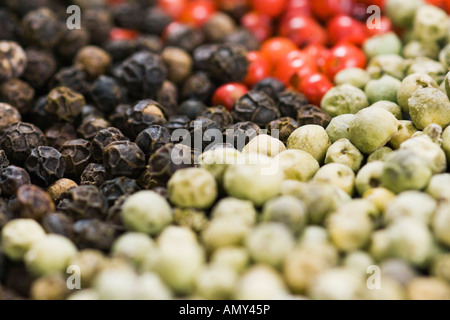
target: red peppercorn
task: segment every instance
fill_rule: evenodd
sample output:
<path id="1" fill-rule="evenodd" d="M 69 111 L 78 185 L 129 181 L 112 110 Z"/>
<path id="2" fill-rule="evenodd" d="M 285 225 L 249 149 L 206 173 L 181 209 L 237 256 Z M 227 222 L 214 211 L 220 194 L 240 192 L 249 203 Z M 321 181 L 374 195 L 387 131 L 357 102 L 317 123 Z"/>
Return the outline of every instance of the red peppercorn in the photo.
<path id="1" fill-rule="evenodd" d="M 248 92 L 248 88 L 240 83 L 229 83 L 224 85 L 223 85 L 216 90 L 213 96 L 212 101 L 213 105 L 221 105 L 225 107 L 230 111 L 233 109 L 233 106 L 236 101 Z"/>
<path id="2" fill-rule="evenodd" d="M 274 72 L 274 76 L 285 84 L 290 84 L 294 75 L 301 77 L 312 74 L 317 73 L 317 66 L 313 59 L 304 52 L 299 50 L 294 50 L 282 59 L 277 65 Z"/>
<path id="3" fill-rule="evenodd" d="M 330 43 L 334 45 L 340 42 L 347 42 L 359 45 L 362 45 L 367 38 L 366 30 L 366 26 L 362 23 L 351 17 L 346 15 L 340 15 L 336 16 L 330 20 L 327 25 L 328 38 Z"/>
<path id="4" fill-rule="evenodd" d="M 275 17 L 279 16 L 282 12 L 284 12 L 287 4 L 287 0 L 252 0 L 251 3 L 253 8 L 257 11 L 261 13 L 266 14 L 270 16 Z"/>
<path id="5" fill-rule="evenodd" d="M 178 19 L 184 10 L 186 6 L 188 1 L 186 0 L 158 0 L 158 6 L 166 13 L 170 16 L 175 19 Z"/>
<path id="6" fill-rule="evenodd" d="M 259 41 L 263 41 L 270 37 L 272 33 L 272 19 L 270 16 L 254 11 L 252 11 L 247 13 L 242 17 L 241 21 L 241 25 L 253 33 Z"/>
<path id="7" fill-rule="evenodd" d="M 360 2 L 364 3 L 368 6 L 373 5 L 375 5 L 381 8 L 382 9 L 384 8 L 386 1 L 387 0 L 357 0 Z M 426 0 L 428 1 L 430 0 Z M 441 0 L 437 0 L 439 1 Z"/>
<path id="8" fill-rule="evenodd" d="M 304 94 L 307 98 L 309 102 L 315 105 L 320 105 L 322 99 L 326 92 L 330 90 L 334 86 L 325 75 L 318 73 L 312 75 L 304 77 L 300 81 L 297 89 Z"/>
<path id="9" fill-rule="evenodd" d="M 313 14 L 320 20 L 325 21 L 337 15 L 342 14 L 350 14 L 352 10 L 353 0 L 314 0 L 310 1 Z"/>
<path id="10" fill-rule="evenodd" d="M 390 19 L 386 16 L 382 16 L 380 19 L 380 28 L 369 29 L 366 25 L 366 33 L 367 33 L 369 37 L 386 33 L 392 30 L 392 23 Z"/>
<path id="11" fill-rule="evenodd" d="M 202 26 L 216 10 L 214 2 L 210 0 L 196 0 L 188 3 L 185 7 L 179 18 L 180 21 L 189 24 L 196 26 Z"/>
<path id="12" fill-rule="evenodd" d="M 247 54 L 247 58 L 249 65 L 247 75 L 245 79 L 244 78 L 244 83 L 249 87 L 253 87 L 256 83 L 265 78 L 269 77 L 270 73 L 270 64 L 266 56 L 259 52 L 255 51 L 252 51 Z"/>
<path id="13" fill-rule="evenodd" d="M 328 57 L 330 53 L 329 49 L 323 45 L 319 44 L 311 44 L 306 47 L 303 51 L 315 61 L 317 66 L 319 70 L 322 69 L 325 64 L 325 62 Z"/>
<path id="14" fill-rule="evenodd" d="M 310 44 L 325 44 L 327 37 L 326 33 L 324 29 L 317 21 L 312 18 L 305 15 L 298 14 L 300 15 L 289 15 L 284 17 L 280 23 L 279 30 L 280 35 L 290 38 L 295 44 L 301 47 Z"/>
<path id="15" fill-rule="evenodd" d="M 110 33 L 109 39 L 112 41 L 132 40 L 134 40 L 138 38 L 139 34 L 137 31 L 119 28 L 113 28 Z"/>
<path id="16" fill-rule="evenodd" d="M 286 8 L 286 15 L 305 15 L 310 16 L 311 14 L 311 7 L 310 0 L 288 0 L 288 2 Z"/>
<path id="17" fill-rule="evenodd" d="M 287 38 L 281 37 L 275 37 L 267 40 L 262 44 L 260 50 L 262 54 L 266 55 L 270 62 L 272 67 L 276 66 L 281 59 L 282 59 L 290 52 L 297 49 L 297 47 L 294 42 Z"/>
<path id="18" fill-rule="evenodd" d="M 328 58 L 327 58 L 323 69 L 325 74 L 331 79 L 333 80 L 336 74 L 340 71 L 344 69 L 352 67 L 365 68 L 366 62 L 366 57 L 363 51 L 359 48 L 354 45 L 345 43 L 334 46 L 331 50 Z"/>

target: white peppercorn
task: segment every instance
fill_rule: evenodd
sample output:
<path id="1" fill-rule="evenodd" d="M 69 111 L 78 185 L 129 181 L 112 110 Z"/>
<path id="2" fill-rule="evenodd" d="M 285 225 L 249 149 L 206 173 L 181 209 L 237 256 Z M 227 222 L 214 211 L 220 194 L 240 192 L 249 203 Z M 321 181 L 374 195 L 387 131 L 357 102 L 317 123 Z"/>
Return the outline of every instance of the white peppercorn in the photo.
<path id="1" fill-rule="evenodd" d="M 430 196 L 422 192 L 414 191 L 407 191 L 400 194 L 391 201 L 387 206 L 385 210 L 384 215 L 386 222 L 390 223 L 402 217 L 412 217 L 417 219 L 426 224 L 430 224 L 432 216 L 437 207 L 436 201 Z"/>
<path id="2" fill-rule="evenodd" d="M 95 279 L 93 287 L 98 295 L 99 300 L 131 300 L 135 298 L 136 287 L 138 283 L 138 278 L 135 272 L 130 268 L 117 268 L 113 269 L 106 269 L 101 272 Z"/>
<path id="3" fill-rule="evenodd" d="M 66 279 L 63 274 L 51 274 L 39 278 L 35 281 L 34 281 L 30 290 L 30 295 L 33 300 L 63 300 L 67 295 L 69 291 L 67 286 Z"/>
<path id="4" fill-rule="evenodd" d="M 426 190 L 426 192 L 436 200 L 440 202 L 450 202 L 450 174 L 444 173 L 446 174 L 441 174 L 433 176 L 430 181 Z"/>
<path id="5" fill-rule="evenodd" d="M 75 246 L 71 241 L 64 237 L 59 235 L 51 234 L 33 244 L 25 255 L 24 260 L 27 268 L 33 275 L 43 275 L 50 274 L 54 272 L 65 272 L 72 258 L 77 254 L 77 250 Z"/>
<path id="6" fill-rule="evenodd" d="M 265 155 L 270 157 L 274 157 L 286 149 L 285 145 L 280 140 L 265 134 L 262 134 L 255 137 L 246 145 L 242 151 L 244 153 L 257 153 Z"/>
<path id="7" fill-rule="evenodd" d="M 309 153 L 321 164 L 325 158 L 326 152 L 331 144 L 328 135 L 323 127 L 316 125 L 305 125 L 295 130 L 288 139 L 287 146 L 290 149 L 297 149 L 305 151 Z"/>
<path id="8" fill-rule="evenodd" d="M 305 205 L 302 201 L 297 198 L 293 196 L 282 196 L 273 199 L 267 202 L 264 206 L 262 212 L 262 221 L 271 222 L 277 222 L 282 223 L 288 228 L 295 234 L 298 234 L 305 226 L 308 220 L 307 210 Z"/>
<path id="9" fill-rule="evenodd" d="M 207 209 L 213 204 L 217 197 L 217 185 L 214 176 L 206 170 L 201 168 L 189 168 L 176 171 L 168 183 L 168 190 L 170 201 L 177 206 L 185 208 L 187 207 L 191 207 L 199 209 Z"/>
<path id="10" fill-rule="evenodd" d="M 1 232 L 1 249 L 7 257 L 15 261 L 20 261 L 33 244 L 38 242 L 46 237 L 44 229 L 34 220 L 30 219 L 17 219 L 9 222 L 5 225 Z"/>
<path id="11" fill-rule="evenodd" d="M 237 282 L 238 278 L 236 271 L 226 266 L 217 264 L 214 264 L 203 267 L 196 276 L 196 293 L 201 297 L 205 299 L 212 300 L 220 300 L 229 299 L 233 292 L 235 286 Z"/>
<path id="12" fill-rule="evenodd" d="M 241 156 L 241 153 L 237 150 L 233 148 L 215 148 L 217 149 L 210 150 L 203 153 L 198 159 L 201 168 L 208 170 L 215 178 L 217 182 L 220 187 L 223 183 L 223 179 L 225 172 L 229 165 L 238 163 Z"/>
<path id="13" fill-rule="evenodd" d="M 160 195 L 152 191 L 140 191 L 127 198 L 122 207 L 121 215 L 125 226 L 128 230 L 147 233 L 151 235 L 154 235 L 158 233 L 167 225 L 172 221 L 172 211 L 167 201 Z"/>
<path id="14" fill-rule="evenodd" d="M 424 161 L 428 166 L 432 170 L 433 174 L 438 174 L 446 171 L 447 167 L 447 163 L 445 154 L 441 147 L 437 144 L 432 141 L 428 136 L 424 135 L 420 136 L 416 136 L 402 143 L 400 149 L 403 150 L 409 150 L 415 152 L 416 155 L 422 157 Z"/>
<path id="15" fill-rule="evenodd" d="M 410 116 L 415 126 L 421 130 L 433 123 L 437 124 L 445 128 L 450 122 L 450 102 L 448 96 L 437 88 L 424 88 L 416 90 L 408 100 Z"/>
<path id="16" fill-rule="evenodd" d="M 447 281 L 447 283 L 450 283 L 450 254 L 448 253 L 443 253 L 436 255 L 433 259 L 433 261 L 431 269 L 431 274 L 443 280 Z"/>
<path id="17" fill-rule="evenodd" d="M 382 147 L 371 153 L 367 159 L 367 163 L 369 163 L 379 161 L 384 162 L 388 157 L 394 150 L 388 147 Z"/>
<path id="18" fill-rule="evenodd" d="M 302 150 L 291 149 L 282 152 L 273 160 L 277 163 L 284 174 L 284 178 L 290 180 L 296 180 L 305 182 L 311 179 L 316 173 L 320 168 L 319 164 L 315 158 L 307 152 Z"/>
<path id="19" fill-rule="evenodd" d="M 369 200 L 370 201 L 375 205 L 379 212 L 384 212 L 387 206 L 396 196 L 394 193 L 389 190 L 385 188 L 379 187 L 380 188 L 376 188 L 370 189 L 363 193 L 363 199 Z"/>
<path id="20" fill-rule="evenodd" d="M 417 277 L 418 273 L 412 265 L 405 261 L 397 258 L 392 258 L 383 261 L 380 265 L 381 273 L 382 276 L 392 279 L 400 284 L 405 288 L 413 279 Z"/>
<path id="21" fill-rule="evenodd" d="M 73 300 L 76 301 L 93 301 L 100 300 L 98 293 L 93 289 L 84 289 L 77 291 L 66 298 L 71 301 Z"/>
<path id="22" fill-rule="evenodd" d="M 341 139 L 348 138 L 349 136 L 349 127 L 350 123 L 354 117 L 356 115 L 352 114 L 344 114 L 333 118 L 328 126 L 327 125 L 326 131 L 328 135 L 331 142 L 332 143 L 333 143 Z"/>
<path id="23" fill-rule="evenodd" d="M 233 198 L 225 198 L 220 200 L 217 204 L 213 209 L 211 215 L 213 219 L 218 219 L 237 218 L 249 226 L 253 226 L 256 222 L 257 218 L 257 213 L 252 202 L 251 201 L 241 200 Z"/>
<path id="24" fill-rule="evenodd" d="M 150 272 L 145 272 L 137 278 L 136 289 L 135 287 L 134 298 L 136 300 L 168 300 L 173 298 L 173 294 L 170 290 L 157 274 Z"/>
<path id="25" fill-rule="evenodd" d="M 326 165 L 319 169 L 315 175 L 313 181 L 318 182 L 330 184 L 345 191 L 347 194 L 352 195 L 354 190 L 355 182 L 355 174 L 351 168 L 345 165 L 338 163 L 331 163 Z"/>
<path id="26" fill-rule="evenodd" d="M 450 300 L 450 287 L 447 283 L 440 279 L 436 278 L 420 277 L 413 279 L 407 288 L 408 299 L 413 300 L 443 300 L 447 301 Z"/>
<path id="27" fill-rule="evenodd" d="M 245 248 L 241 247 L 236 247 L 230 246 L 228 247 L 223 247 L 216 250 L 211 257 L 211 263 L 213 264 L 222 265 L 232 269 L 237 272 L 240 273 L 246 269 L 250 261 L 250 257 L 248 252 Z"/>
<path id="28" fill-rule="evenodd" d="M 404 120 L 400 120 L 399 122 L 397 134 L 396 132 L 391 138 L 389 142 L 389 145 L 394 149 L 399 149 L 402 143 L 408 140 L 418 131 L 415 127 L 412 121 Z"/>
<path id="29" fill-rule="evenodd" d="M 355 184 L 357 191 L 359 195 L 363 195 L 367 191 L 373 188 L 378 188 L 381 184 L 381 178 L 383 171 L 384 166 L 383 162 L 379 161 L 374 161 L 376 162 L 371 162 L 367 164 L 363 167 L 361 169 L 358 173 L 355 180 Z"/>
<path id="30" fill-rule="evenodd" d="M 356 172 L 358 171 L 364 158 L 360 151 L 347 139 L 340 139 L 334 143 L 328 148 L 325 159 L 325 164 L 334 163 L 339 163 L 347 166 Z"/>
<path id="31" fill-rule="evenodd" d="M 366 275 L 368 267 L 375 264 L 375 263 L 372 257 L 367 253 L 363 251 L 352 251 L 354 252 L 349 252 L 343 261 L 343 266 L 349 269 L 352 269 L 358 272 L 363 275 Z"/>
<path id="32" fill-rule="evenodd" d="M 78 252 L 70 261 L 70 265 L 75 265 L 79 267 L 81 272 L 81 287 L 83 288 L 90 287 L 93 281 L 97 275 L 103 268 L 106 264 L 107 257 L 100 251 L 91 249 L 85 249 Z"/>
<path id="33" fill-rule="evenodd" d="M 408 101 L 415 92 L 420 89 L 425 88 L 438 88 L 438 84 L 436 82 L 433 78 L 426 74 L 420 73 L 414 73 L 404 78 L 398 90 L 397 95 L 397 99 L 398 103 L 404 112 L 409 113 L 409 103 Z"/>
<path id="34" fill-rule="evenodd" d="M 203 242 L 209 251 L 214 251 L 220 248 L 230 246 L 237 246 L 242 245 L 245 238 L 250 231 L 250 226 L 243 223 L 241 219 L 236 217 L 232 218 L 228 218 L 220 219 L 215 219 L 211 220 L 210 224 L 203 230 L 202 234 L 202 238 Z"/>
<path id="35" fill-rule="evenodd" d="M 357 272 L 350 269 L 342 268 L 333 268 L 318 275 L 317 279 L 314 282 L 308 292 L 311 298 L 321 300 L 358 300 L 362 298 L 365 284 L 364 278 Z"/>
<path id="36" fill-rule="evenodd" d="M 124 258 L 139 267 L 145 259 L 146 255 L 150 254 L 155 251 L 155 244 L 153 240 L 147 235 L 142 233 L 136 233 L 130 232 L 124 234 L 116 239 L 112 247 L 112 251 L 111 253 L 113 257 L 117 257 Z"/>
<path id="37" fill-rule="evenodd" d="M 434 215 L 432 223 L 433 231 L 435 236 L 441 243 L 447 247 L 450 247 L 450 207 L 447 203 L 438 208 Z"/>

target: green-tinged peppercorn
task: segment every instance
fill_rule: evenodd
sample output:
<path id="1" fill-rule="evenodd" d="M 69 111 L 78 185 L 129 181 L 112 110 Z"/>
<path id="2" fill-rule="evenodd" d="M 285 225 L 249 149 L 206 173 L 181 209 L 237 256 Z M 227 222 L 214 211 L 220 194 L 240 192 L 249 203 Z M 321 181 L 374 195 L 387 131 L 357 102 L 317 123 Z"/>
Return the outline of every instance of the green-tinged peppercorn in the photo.
<path id="1" fill-rule="evenodd" d="M 361 90 L 351 85 L 347 84 L 343 84 L 333 88 L 326 93 L 322 100 L 321 104 L 321 108 L 326 111 L 329 115 L 333 117 L 344 114 L 354 114 L 363 109 L 369 106 L 369 103 L 366 94 Z"/>
<path id="2" fill-rule="evenodd" d="M 273 157 L 277 156 L 280 153 L 286 150 L 285 145 L 278 139 L 265 134 L 261 134 L 252 139 L 244 148 L 242 151 L 244 153 L 258 153 L 266 156 Z"/>
<path id="3" fill-rule="evenodd" d="M 250 259 L 249 255 L 246 249 L 242 247 L 236 247 L 230 246 L 226 247 L 220 248 L 215 251 L 211 257 L 211 263 L 227 267 L 239 273 L 243 272 L 247 267 L 249 263 Z"/>
<path id="4" fill-rule="evenodd" d="M 450 101 L 446 94 L 435 88 L 425 88 L 415 91 L 415 92 L 408 101 L 411 118 L 417 128 L 422 129 L 433 123 L 437 124 L 445 128 L 450 122 Z"/>
<path id="5" fill-rule="evenodd" d="M 414 21 L 414 33 L 420 40 L 425 41 L 438 41 L 445 37 L 448 33 L 449 25 L 448 17 L 445 11 L 435 6 L 429 5 L 420 7 L 417 11 Z"/>
<path id="6" fill-rule="evenodd" d="M 357 172 L 359 169 L 364 158 L 360 151 L 347 139 L 340 139 L 333 144 L 328 148 L 327 153 L 325 159 L 325 164 L 334 163 L 339 163 L 350 167 L 353 171 Z"/>
<path id="7" fill-rule="evenodd" d="M 416 73 L 425 74 L 431 77 L 439 84 L 444 80 L 445 76 L 448 71 L 440 62 L 424 57 L 420 57 L 406 62 L 408 62 L 407 72 L 407 76 Z"/>
<path id="8" fill-rule="evenodd" d="M 219 186 L 223 186 L 223 181 L 224 175 L 227 169 L 230 165 L 238 163 L 241 153 L 233 148 L 217 148 L 219 149 L 210 150 L 205 152 L 199 157 L 198 161 L 201 167 L 209 171 L 215 178 Z"/>
<path id="9" fill-rule="evenodd" d="M 372 58 L 369 63 L 367 67 L 367 71 L 370 75 L 372 79 L 379 79 L 384 75 L 388 75 L 396 78 L 402 80 L 404 76 L 406 70 L 406 66 L 402 57 L 398 55 L 394 54 L 383 54 Z"/>
<path id="10" fill-rule="evenodd" d="M 434 175 L 431 179 L 428 185 L 426 192 L 436 200 L 440 202 L 449 202 L 450 200 L 450 174 L 444 173 L 445 174 Z"/>
<path id="11" fill-rule="evenodd" d="M 386 3 L 386 12 L 388 16 L 396 26 L 405 27 L 411 27 L 416 13 L 421 7 L 425 3 L 421 0 L 414 0 L 405 2 L 401 0 L 387 0 Z"/>
<path id="12" fill-rule="evenodd" d="M 288 149 L 297 149 L 305 151 L 309 153 L 320 163 L 322 163 L 325 157 L 327 150 L 331 144 L 327 134 L 324 128 L 320 126 L 316 125 L 306 125 L 294 131 L 289 138 L 287 144 Z"/>
<path id="13" fill-rule="evenodd" d="M 262 213 L 262 220 L 268 222 L 276 222 L 284 224 L 288 228 L 295 234 L 297 234 L 301 232 L 305 226 L 308 220 L 307 210 L 305 204 L 300 200 L 293 196 L 280 196 L 282 197 L 275 198 L 269 201 L 264 205 Z"/>
<path id="14" fill-rule="evenodd" d="M 438 43 L 430 42 L 425 42 L 414 40 L 408 43 L 403 49 L 403 56 L 407 59 L 413 59 L 421 57 L 424 57 L 436 60 L 438 57 L 440 47 L 439 47 Z"/>
<path id="15" fill-rule="evenodd" d="M 445 205 L 440 206 L 435 213 L 433 218 L 432 225 L 435 237 L 444 245 L 447 247 L 450 247 L 450 238 L 449 234 L 450 222 L 450 208 L 447 204 L 443 204 Z"/>
<path id="16" fill-rule="evenodd" d="M 375 162 L 376 161 L 380 161 L 384 162 L 387 158 L 394 150 L 388 147 L 383 147 L 378 149 L 371 154 L 369 156 L 367 159 L 367 163 Z"/>
<path id="17" fill-rule="evenodd" d="M 139 268 L 144 260 L 145 256 L 150 254 L 154 254 L 156 249 L 156 245 L 152 239 L 148 235 L 141 233 L 134 233 L 130 232 L 123 235 L 116 239 L 112 247 L 112 256 L 117 257 L 124 258 L 134 264 Z"/>
<path id="18" fill-rule="evenodd" d="M 218 249 L 230 246 L 241 246 L 243 243 L 248 233 L 250 232 L 251 228 L 248 224 L 244 223 L 241 218 L 235 217 L 230 217 L 228 218 L 224 218 L 212 219 L 208 225 L 203 231 L 201 235 L 202 240 L 204 244 L 209 251 L 213 252 Z"/>
<path id="19" fill-rule="evenodd" d="M 416 191 L 408 191 L 400 194 L 389 203 L 386 208 L 384 214 L 385 219 L 388 224 L 398 219 L 405 217 L 412 217 L 417 219 L 421 221 L 426 224 L 430 224 L 432 216 L 437 206 L 436 201 L 430 196 L 424 193 Z"/>
<path id="20" fill-rule="evenodd" d="M 337 73 L 334 80 L 337 85 L 349 84 L 355 87 L 363 90 L 366 85 L 371 79 L 370 74 L 366 71 L 362 69 L 358 68 L 347 68 Z"/>
<path id="21" fill-rule="evenodd" d="M 209 222 L 205 212 L 191 208 L 175 208 L 174 213 L 173 220 L 174 224 L 183 227 L 189 228 L 195 232 L 199 233 L 204 230 Z"/>
<path id="22" fill-rule="evenodd" d="M 403 119 L 402 118 L 402 110 L 400 106 L 393 102 L 389 101 L 379 101 L 371 105 L 371 107 L 377 107 L 382 108 L 390 112 L 399 120 Z"/>
<path id="23" fill-rule="evenodd" d="M 380 79 L 372 80 L 368 82 L 365 88 L 365 92 L 370 103 L 374 103 L 376 102 L 385 100 L 397 103 L 397 97 L 398 91 L 401 85 L 401 81 L 391 76 L 387 75 L 383 75 Z"/>
<path id="24" fill-rule="evenodd" d="M 367 40 L 364 44 L 364 53 L 371 58 L 383 54 L 400 54 L 402 49 L 402 44 L 400 40 L 396 34 L 392 32 L 389 32 L 382 35 L 375 36 Z"/>
<path id="25" fill-rule="evenodd" d="M 331 163 L 326 165 L 319 169 L 315 175 L 313 180 L 316 182 L 330 184 L 345 191 L 347 194 L 352 195 L 354 190 L 355 180 L 355 174 L 351 168 L 346 165 L 338 163 Z"/>
<path id="26" fill-rule="evenodd" d="M 233 198 L 225 198 L 220 200 L 217 204 L 213 209 L 211 215 L 213 219 L 221 219 L 236 218 L 241 220 L 241 222 L 249 226 L 255 225 L 257 220 L 257 213 L 252 202 Z"/>
<path id="27" fill-rule="evenodd" d="M 404 142 L 412 138 L 413 135 L 418 131 L 414 125 L 412 121 L 403 120 L 399 120 L 398 132 L 394 134 L 391 138 L 389 142 L 389 145 L 394 149 L 399 149 L 403 142 Z"/>
<path id="28" fill-rule="evenodd" d="M 224 265 L 216 264 L 211 264 L 201 269 L 196 277 L 196 293 L 201 297 L 210 300 L 228 299 L 230 298 L 238 279 L 237 272 L 231 268 Z"/>
<path id="29" fill-rule="evenodd" d="M 429 136 L 426 135 L 422 136 L 416 136 L 402 143 L 400 150 L 410 150 L 414 152 L 419 156 L 423 158 L 427 166 L 431 168 L 433 174 L 442 173 L 446 171 L 447 166 L 445 153 L 438 144 L 434 143 Z"/>
<path id="30" fill-rule="evenodd" d="M 314 175 L 319 169 L 319 164 L 313 156 L 306 152 L 301 150 L 292 149 L 281 152 L 274 160 L 279 166 L 282 171 L 283 171 L 285 180 L 291 179 L 305 182 L 311 179 Z"/>
<path id="31" fill-rule="evenodd" d="M 328 135 L 331 142 L 331 143 L 335 143 L 337 141 L 341 139 L 348 138 L 349 136 L 349 125 L 352 120 L 355 116 L 352 114 L 344 114 L 333 118 L 328 126 L 327 125 L 326 131 Z"/>
<path id="32" fill-rule="evenodd" d="M 398 90 L 397 95 L 397 99 L 398 103 L 402 108 L 403 112 L 409 113 L 409 100 L 417 90 L 424 88 L 438 88 L 438 85 L 435 80 L 431 77 L 425 74 L 416 73 L 410 75 L 403 79 L 402 83 Z"/>
<path id="33" fill-rule="evenodd" d="M 314 282 L 308 292 L 311 298 L 319 300 L 334 300 L 338 299 L 351 300 L 359 300 L 363 298 L 363 291 L 365 288 L 365 282 L 363 277 L 357 272 L 351 269 L 347 269 L 342 267 L 340 268 L 335 268 L 327 270 L 320 274 Z"/>
<path id="34" fill-rule="evenodd" d="M 384 166 L 383 162 L 379 161 L 375 161 L 367 164 L 361 168 L 357 174 L 355 181 L 355 185 L 359 195 L 362 195 L 371 189 L 377 188 L 381 186 L 381 178 L 383 171 Z"/>

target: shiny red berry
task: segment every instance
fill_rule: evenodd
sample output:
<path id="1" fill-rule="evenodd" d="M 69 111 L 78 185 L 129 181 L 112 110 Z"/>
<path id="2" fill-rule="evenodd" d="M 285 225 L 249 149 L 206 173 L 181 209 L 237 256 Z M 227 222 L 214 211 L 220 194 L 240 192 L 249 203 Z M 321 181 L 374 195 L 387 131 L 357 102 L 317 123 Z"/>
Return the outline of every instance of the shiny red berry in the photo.
<path id="1" fill-rule="evenodd" d="M 137 31 L 119 28 L 114 28 L 110 31 L 110 35 L 109 37 L 111 41 L 131 40 L 134 40 L 138 38 L 139 34 Z"/>
<path id="2" fill-rule="evenodd" d="M 213 96 L 212 101 L 213 105 L 221 105 L 225 107 L 230 111 L 232 110 L 235 102 L 241 97 L 248 92 L 248 88 L 244 85 L 239 83 L 230 83 L 223 85 L 216 90 Z"/>
<path id="3" fill-rule="evenodd" d="M 202 26 L 216 10 L 214 2 L 210 0 L 197 0 L 188 3 L 181 14 L 179 20 L 182 22 L 196 26 Z"/>
<path id="4" fill-rule="evenodd" d="M 252 87 L 261 80 L 270 76 L 270 64 L 266 56 L 259 52 L 255 51 L 252 51 L 247 54 L 247 58 L 249 65 L 247 75 L 244 82 L 247 86 Z"/>
<path id="5" fill-rule="evenodd" d="M 315 105 L 320 106 L 321 101 L 323 97 L 333 86 L 329 79 L 323 74 L 318 73 L 316 74 L 310 75 L 303 78 L 299 80 L 298 90 L 304 94 L 307 98 L 309 102 Z"/>
<path id="6" fill-rule="evenodd" d="M 317 66 L 313 59 L 308 55 L 304 52 L 299 50 L 295 50 L 291 52 L 281 60 L 276 67 L 274 72 L 274 76 L 287 85 L 291 83 L 293 76 L 300 77 L 306 76 L 312 74 L 317 73 Z"/>
<path id="7" fill-rule="evenodd" d="M 320 20 L 325 21 L 337 15 L 342 14 L 350 14 L 352 10 L 353 0 L 314 0 L 310 2 L 313 14 Z"/>
<path id="8" fill-rule="evenodd" d="M 177 20 L 184 10 L 188 2 L 188 0 L 158 0 L 158 5 L 162 10 L 173 18 Z"/>
<path id="9" fill-rule="evenodd" d="M 305 46 L 309 44 L 325 44 L 327 37 L 326 33 L 324 29 L 317 21 L 310 17 L 305 15 L 297 15 L 285 16 L 280 23 L 279 30 L 281 36 L 290 38 L 296 45 L 301 47 Z"/>
<path id="10" fill-rule="evenodd" d="M 269 60 L 272 66 L 273 67 L 290 52 L 297 49 L 297 47 L 295 43 L 289 39 L 284 37 L 275 37 L 267 40 L 262 44 L 260 50 Z"/>
<path id="11" fill-rule="evenodd" d="M 323 68 L 324 72 L 329 78 L 333 80 L 336 74 L 340 71 L 344 69 L 354 67 L 361 68 L 365 68 L 366 64 L 366 57 L 363 51 L 359 48 L 354 45 L 345 43 L 334 46 L 331 50 L 329 56 L 326 60 Z"/>
<path id="12" fill-rule="evenodd" d="M 334 45 L 340 42 L 347 42 L 359 45 L 362 45 L 367 38 L 366 27 L 363 23 L 349 16 L 345 15 L 336 16 L 329 21 L 327 25 L 327 30 L 329 42 Z"/>
<path id="13" fill-rule="evenodd" d="M 287 4 L 287 0 L 251 0 L 251 4 L 254 9 L 259 12 L 274 17 L 280 16 L 279 15 L 284 12 Z"/>
<path id="14" fill-rule="evenodd" d="M 272 19 L 270 16 L 254 11 L 252 11 L 245 14 L 241 19 L 241 25 L 253 33 L 259 41 L 263 41 L 270 37 L 272 33 Z"/>

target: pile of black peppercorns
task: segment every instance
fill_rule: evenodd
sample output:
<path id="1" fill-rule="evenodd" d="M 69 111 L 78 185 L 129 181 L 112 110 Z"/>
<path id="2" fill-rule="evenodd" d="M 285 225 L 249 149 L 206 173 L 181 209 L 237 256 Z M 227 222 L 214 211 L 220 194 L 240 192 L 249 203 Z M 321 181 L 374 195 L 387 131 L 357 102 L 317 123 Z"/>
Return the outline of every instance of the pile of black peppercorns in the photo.
<path id="1" fill-rule="evenodd" d="M 192 135 L 209 129 L 234 130 L 233 136 L 244 130 L 279 129 L 283 143 L 295 129 L 304 124 L 328 125 L 330 117 L 308 102 L 302 94 L 287 90 L 279 81 L 269 78 L 260 82 L 237 102 L 231 112 L 222 106 L 211 106 L 211 98 L 216 88 L 225 83 L 243 81 L 247 71 L 247 51 L 257 49 L 258 41 L 245 28 L 230 32 L 225 30 L 219 41 L 213 37 L 214 32 L 184 24 L 166 30 L 172 19 L 155 7 L 154 1 L 125 2 L 112 9 L 100 1 L 17 0 L 0 2 L 0 230 L 8 221 L 18 218 L 36 219 L 47 232 L 67 236 L 80 248 L 91 248 L 109 251 L 114 239 L 124 231 L 120 217 L 120 207 L 127 196 L 143 189 L 150 189 L 166 197 L 166 183 L 176 170 L 192 166 L 173 163 L 171 157 L 175 148 L 187 149 L 193 157 L 201 152 L 171 140 L 171 133 L 177 129 L 188 129 Z M 7 260 L 0 252 L 0 299 L 28 297 L 31 278 L 22 265 Z M 66 26 L 66 9 L 71 3 L 82 7 L 82 28 L 70 30 Z M 137 30 L 140 35 L 130 40 L 110 40 L 110 32 L 115 27 Z M 242 12 L 229 12 L 230 16 L 238 22 Z M 213 142 L 205 140 L 203 148 Z"/>

